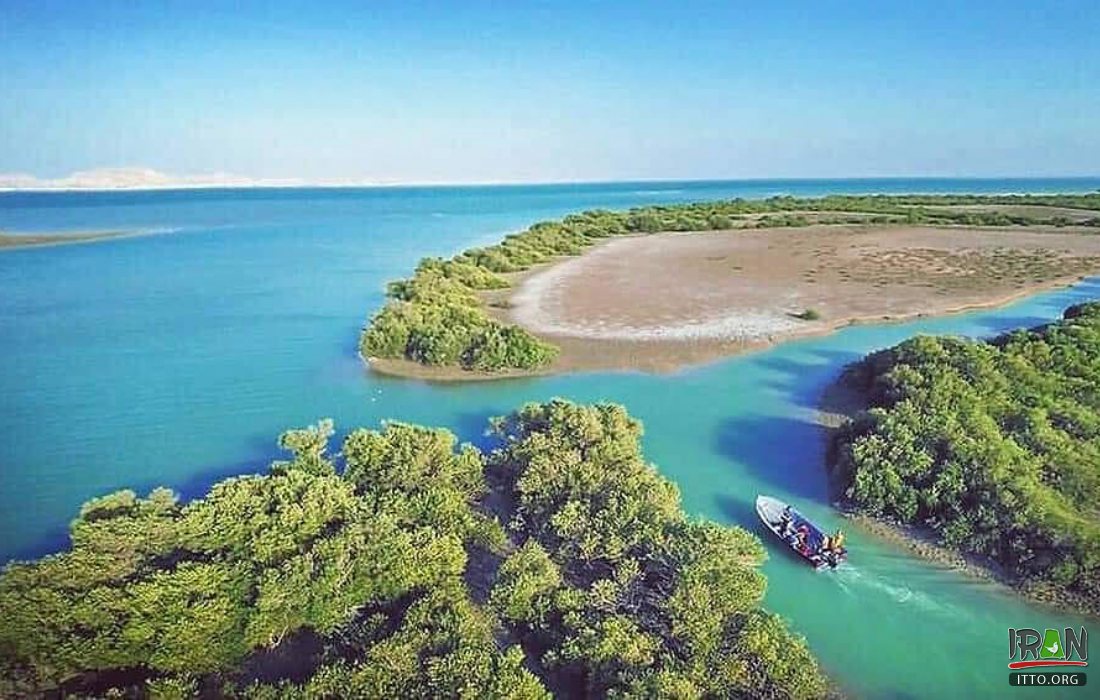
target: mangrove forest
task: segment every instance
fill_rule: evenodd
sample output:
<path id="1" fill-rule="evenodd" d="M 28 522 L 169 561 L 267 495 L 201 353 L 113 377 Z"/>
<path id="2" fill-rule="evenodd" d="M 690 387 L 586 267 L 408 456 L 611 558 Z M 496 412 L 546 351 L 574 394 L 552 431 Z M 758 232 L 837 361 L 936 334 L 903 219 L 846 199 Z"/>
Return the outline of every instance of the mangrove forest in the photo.
<path id="1" fill-rule="evenodd" d="M 929 529 L 947 546 L 995 561 L 1016 584 L 1044 597 L 1100 612 L 1100 411 L 1100 301 L 1068 308 L 1062 320 L 1042 327 L 1008 333 L 989 341 L 944 337 L 917 337 L 865 358 L 846 373 L 843 380 L 860 391 L 870 407 L 839 431 L 832 473 L 846 500 L 863 514 Z"/>
<path id="2" fill-rule="evenodd" d="M 125 490 L 87 502 L 71 525 L 71 549 L 33 561 L 8 564 L 0 578 L 0 696 L 13 697 L 45 694 L 100 697 L 367 698 L 729 697 L 810 698 L 832 693 L 803 639 L 760 605 L 766 583 L 759 566 L 765 555 L 760 541 L 744 530 L 686 518 L 677 488 L 646 462 L 640 447 L 641 425 L 617 404 L 579 405 L 555 399 L 492 421 L 492 444 L 484 451 L 458 442 L 449 431 L 398 423 L 351 431 L 337 454 L 330 454 L 331 421 L 285 433 L 278 442 L 290 455 L 261 475 L 240 476 L 216 484 L 204 498 L 185 503 L 163 488 L 142 497 Z"/>

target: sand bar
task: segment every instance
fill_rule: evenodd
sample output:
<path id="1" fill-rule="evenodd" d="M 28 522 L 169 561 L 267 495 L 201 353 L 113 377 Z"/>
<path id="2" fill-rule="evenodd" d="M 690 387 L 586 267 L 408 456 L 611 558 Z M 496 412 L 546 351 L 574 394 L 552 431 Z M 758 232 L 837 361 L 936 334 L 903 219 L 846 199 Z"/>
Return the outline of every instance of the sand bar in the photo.
<path id="1" fill-rule="evenodd" d="M 1100 238 L 1095 229 L 1042 227 L 976 228 L 917 226 L 819 225 L 804 227 L 693 233 L 668 233 L 613 239 L 581 255 L 517 275 L 512 289 L 485 295 L 497 318 L 520 325 L 562 347 L 562 355 L 550 371 L 621 368 L 664 371 L 760 347 L 794 337 L 825 333 L 846 324 L 936 315 L 1001 304 L 1040 290 L 1062 286 L 1100 272 Z M 795 317 L 810 308 L 821 317 L 815 321 Z"/>
<path id="2" fill-rule="evenodd" d="M 0 232 L 0 250 L 10 250 L 37 247 L 47 247 L 97 242 L 112 239 L 154 234 L 154 231 L 87 231 L 85 232 L 39 233 L 25 233 L 15 234 Z"/>

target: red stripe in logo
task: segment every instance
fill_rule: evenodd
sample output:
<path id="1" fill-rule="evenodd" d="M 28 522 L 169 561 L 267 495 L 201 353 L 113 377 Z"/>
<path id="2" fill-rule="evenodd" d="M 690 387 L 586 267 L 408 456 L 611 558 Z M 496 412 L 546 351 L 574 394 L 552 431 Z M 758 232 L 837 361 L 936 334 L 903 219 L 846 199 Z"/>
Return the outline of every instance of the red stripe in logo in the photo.
<path id="1" fill-rule="evenodd" d="M 1008 669 L 1018 669 L 1042 666 L 1087 666 L 1087 662 L 1081 661 L 1047 660 L 1035 660 L 1033 661 L 1024 661 L 1012 662 L 1008 664 Z"/>

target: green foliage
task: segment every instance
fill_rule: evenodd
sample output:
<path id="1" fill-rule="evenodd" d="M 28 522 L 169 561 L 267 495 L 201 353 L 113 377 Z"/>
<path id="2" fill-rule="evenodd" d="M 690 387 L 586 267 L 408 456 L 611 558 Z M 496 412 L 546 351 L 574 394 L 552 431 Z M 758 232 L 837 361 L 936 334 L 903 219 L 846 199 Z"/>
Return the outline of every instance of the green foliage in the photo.
<path id="1" fill-rule="evenodd" d="M 761 698 L 813 697 L 825 694 L 813 658 L 803 638 L 792 638 L 781 619 L 773 614 L 755 609 L 746 615 L 741 625 L 727 642 L 733 648 L 726 656 L 742 660 L 742 664 L 723 664 L 712 667 L 717 670 L 714 683 L 721 694 L 743 695 Z"/>
<path id="2" fill-rule="evenodd" d="M 863 386 L 873 409 L 847 426 L 839 437 L 835 475 L 847 498 L 868 514 L 926 526 L 936 531 L 947 545 L 994 558 L 1023 583 L 1039 581 L 1061 587 L 1096 606 L 1100 605 L 1100 517 L 1095 505 L 1100 502 L 1100 304 L 1093 303 L 1067 309 L 1062 321 L 1041 328 L 1007 334 L 989 343 L 949 338 L 920 337 L 864 359 L 850 378 Z"/>
<path id="3" fill-rule="evenodd" d="M 538 679 L 523 667 L 523 652 L 512 646 L 502 653 L 496 645 L 491 619 L 474 605 L 458 584 L 434 588 L 408 607 L 395 631 L 367 646 L 361 658 L 322 666 L 304 688 L 306 697 L 343 698 L 465 698 L 472 700 L 484 698 L 539 699 L 550 697 Z"/>
<path id="4" fill-rule="evenodd" d="M 275 462 L 272 466 L 273 473 L 281 473 L 291 469 L 299 469 L 315 475 L 329 475 L 335 473 L 335 468 L 326 455 L 328 441 L 334 433 L 334 425 L 332 419 L 323 419 L 314 426 L 284 432 L 277 441 L 281 448 L 292 453 L 293 460 Z"/>
<path id="5" fill-rule="evenodd" d="M 685 520 L 676 488 L 645 461 L 640 448 L 641 425 L 620 406 L 605 404 L 587 407 L 559 400 L 531 405 L 494 423 L 505 444 L 488 459 L 492 475 L 503 485 L 510 508 L 510 531 L 525 544 L 502 563 L 491 597 L 492 606 L 505 621 L 514 623 L 527 654 L 539 659 L 556 680 L 554 687 L 566 695 L 822 697 L 827 691 L 823 678 L 803 642 L 770 616 L 770 627 L 757 624 L 765 583 L 757 567 L 765 556 L 759 541 L 745 531 Z M 776 648 L 794 650 L 789 669 L 760 649 L 764 639 Z M 751 630 L 756 638 L 742 640 L 742 630 Z"/>
<path id="6" fill-rule="evenodd" d="M 11 564 L 0 578 L 0 695 L 58 693 L 176 698 L 213 693 L 250 698 L 548 698 L 548 687 L 565 696 L 723 696 L 816 697 L 826 693 L 823 677 L 802 641 L 759 607 L 766 583 L 758 567 L 764 556 L 760 542 L 743 530 L 686 520 L 675 488 L 644 460 L 640 447 L 641 425 L 617 405 L 586 407 L 552 400 L 493 422 L 503 444 L 486 460 L 473 446 L 458 446 L 451 432 L 391 422 L 378 431 L 354 430 L 334 458 L 325 454 L 332 421 L 285 433 L 278 442 L 294 456 L 265 475 L 229 479 L 214 486 L 205 498 L 183 505 L 161 488 L 144 499 L 127 490 L 89 501 L 72 524 L 72 550 L 33 562 Z M 268 681 L 273 658 L 303 662 L 289 677 Z"/>
<path id="7" fill-rule="evenodd" d="M 356 484 L 360 491 L 384 497 L 396 492 L 410 496 L 434 486 L 453 488 L 470 500 L 478 496 L 485 490 L 480 453 L 470 445 L 464 445 L 459 453 L 455 453 L 456 437 L 447 430 L 426 428 L 397 422 L 386 422 L 382 431 L 359 429 L 349 434 L 341 451 L 346 461 L 345 478 Z"/>
<path id="8" fill-rule="evenodd" d="M 0 657 L 33 670 L 34 684 L 53 687 L 84 672 L 139 668 L 148 673 L 206 674 L 230 670 L 255 648 L 275 646 L 301 627 L 329 634 L 353 617 L 364 604 L 394 600 L 410 591 L 460 576 L 467 560 L 460 537 L 424 522 L 408 522 L 405 513 L 391 513 L 358 496 L 353 484 L 332 474 L 318 474 L 309 469 L 288 468 L 263 476 L 233 478 L 217 484 L 205 498 L 181 507 L 166 490 L 158 489 L 142 500 L 127 490 L 88 502 L 71 526 L 72 550 L 34 562 L 9 564 L 0 580 Z M 290 431 L 280 442 L 312 460 L 323 455 L 318 447 L 332 430 L 324 421 L 320 430 Z"/>
<path id="9" fill-rule="evenodd" d="M 570 215 L 559 221 L 543 221 L 490 247 L 470 249 L 450 259 L 424 258 L 410 278 L 391 283 L 388 288 L 389 301 L 366 325 L 360 339 L 360 353 L 367 358 L 404 359 L 431 366 L 454 366 L 476 371 L 538 370 L 552 363 L 558 349 L 515 326 L 491 319 L 477 292 L 510 286 L 502 274 L 518 272 L 561 256 L 576 255 L 598 242 L 611 236 L 647 234 L 663 231 L 693 231 L 806 226 L 817 221 L 859 223 L 918 223 L 981 226 L 1036 225 L 1067 225 L 1065 217 L 1042 218 L 991 212 L 942 208 L 959 205 L 1038 205 L 1100 210 L 1100 194 L 1083 195 L 1009 196 L 938 195 L 932 196 L 835 196 L 813 199 L 774 197 L 762 200 L 733 200 L 637 208 L 619 212 L 596 210 Z M 1081 224 L 1098 227 L 1100 218 Z M 820 215 L 831 213 L 843 215 L 824 219 Z"/>
<path id="10" fill-rule="evenodd" d="M 816 309 L 808 308 L 794 315 L 798 319 L 808 321 L 813 321 L 821 319 L 821 314 Z"/>
<path id="11" fill-rule="evenodd" d="M 640 447 L 641 425 L 619 405 L 602 404 L 590 409 L 559 401 L 542 404 L 531 404 L 496 426 L 499 432 L 509 443 L 508 450 L 497 455 L 494 464 L 511 484 L 517 502 L 514 522 L 538 538 L 552 554 L 560 553 L 578 562 L 605 560 L 615 563 L 638 544 L 661 540 L 666 523 L 680 515 L 678 490 L 643 460 Z"/>
<path id="12" fill-rule="evenodd" d="M 503 540 L 499 525 L 472 507 L 486 491 L 481 454 L 474 448 L 466 444 L 456 453 L 456 437 L 448 431 L 388 421 L 381 432 L 361 429 L 352 432 L 344 442 L 343 455 L 346 461 L 345 478 L 355 484 L 360 494 L 388 512 L 401 515 L 406 522 L 428 524 L 441 532 L 450 533 L 463 540 L 471 538 L 491 549 Z"/>
<path id="13" fill-rule="evenodd" d="M 504 325 L 488 316 L 478 301 L 455 294 L 440 294 L 429 300 L 391 301 L 372 320 L 361 339 L 361 352 L 365 357 L 402 358 L 428 365 L 456 365 L 468 370 L 495 371 L 510 369 L 534 370 L 546 366 L 556 355 L 556 349 L 518 327 Z"/>
<path id="14" fill-rule="evenodd" d="M 743 531 L 719 527 L 712 524 L 697 524 L 684 529 L 679 555 L 682 562 L 681 582 L 668 603 L 674 635 L 690 643 L 693 653 L 709 659 L 720 652 L 726 632 L 726 621 L 752 609 L 764 594 L 765 581 L 755 568 L 764 558 L 764 552 L 759 542 Z"/>
<path id="15" fill-rule="evenodd" d="M 545 623 L 554 604 L 554 595 L 562 584 L 562 576 L 558 567 L 537 541 L 531 539 L 503 562 L 498 572 L 496 585 L 492 591 L 491 606 L 503 620 L 513 623 L 521 623 L 534 628 Z"/>
<path id="16" fill-rule="evenodd" d="M 150 700 L 186 700 L 198 696 L 198 689 L 196 681 L 192 678 L 168 677 L 149 680 L 146 685 L 146 691 Z"/>

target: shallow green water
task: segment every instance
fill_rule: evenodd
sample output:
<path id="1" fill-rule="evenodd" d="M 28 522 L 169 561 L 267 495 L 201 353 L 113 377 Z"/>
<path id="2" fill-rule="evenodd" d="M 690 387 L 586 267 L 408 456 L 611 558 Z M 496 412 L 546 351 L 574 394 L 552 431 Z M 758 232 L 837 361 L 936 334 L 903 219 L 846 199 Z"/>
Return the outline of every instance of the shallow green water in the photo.
<path id="1" fill-rule="evenodd" d="M 984 335 L 1053 319 L 1068 304 L 1100 296 L 1096 281 L 993 311 L 916 323 L 861 327 L 666 376 L 608 373 L 466 385 L 435 385 L 376 377 L 364 371 L 353 352 L 365 311 L 379 306 L 384 281 L 408 272 L 422 254 L 447 254 L 534 221 L 581 208 L 742 195 L 888 190 L 1040 189 L 1040 184 L 902 181 L 821 183 L 691 183 L 535 188 L 422 189 L 374 192 L 186 193 L 181 194 L 0 196 L 0 228 L 18 230 L 130 228 L 171 229 L 175 233 L 92 244 L 0 253 L 0 340 L 4 347 L 0 379 L 0 558 L 35 555 L 64 546 L 64 526 L 83 500 L 115 488 L 168 485 L 192 497 L 226 475 L 262 470 L 275 455 L 273 439 L 281 429 L 331 415 L 343 430 L 389 418 L 450 427 L 467 440 L 480 441 L 488 417 L 509 411 L 525 401 L 561 396 L 580 401 L 616 400 L 646 422 L 646 454 L 680 487 L 689 512 L 760 531 L 751 507 L 757 492 L 789 499 L 828 528 L 841 523 L 826 503 L 822 432 L 811 422 L 816 395 L 847 361 L 920 332 Z M 847 689 L 863 697 L 1008 697 L 1030 693 L 1007 685 L 1007 627 L 1055 627 L 1084 621 L 1038 609 L 996 589 L 912 558 L 899 549 L 851 532 L 852 565 L 835 573 L 813 573 L 769 540 L 767 604 L 804 633 L 830 673 Z M 1035 695 L 1090 697 L 1085 690 L 1035 690 Z M 1093 189 L 1097 186 L 1051 182 L 1047 189 Z"/>

